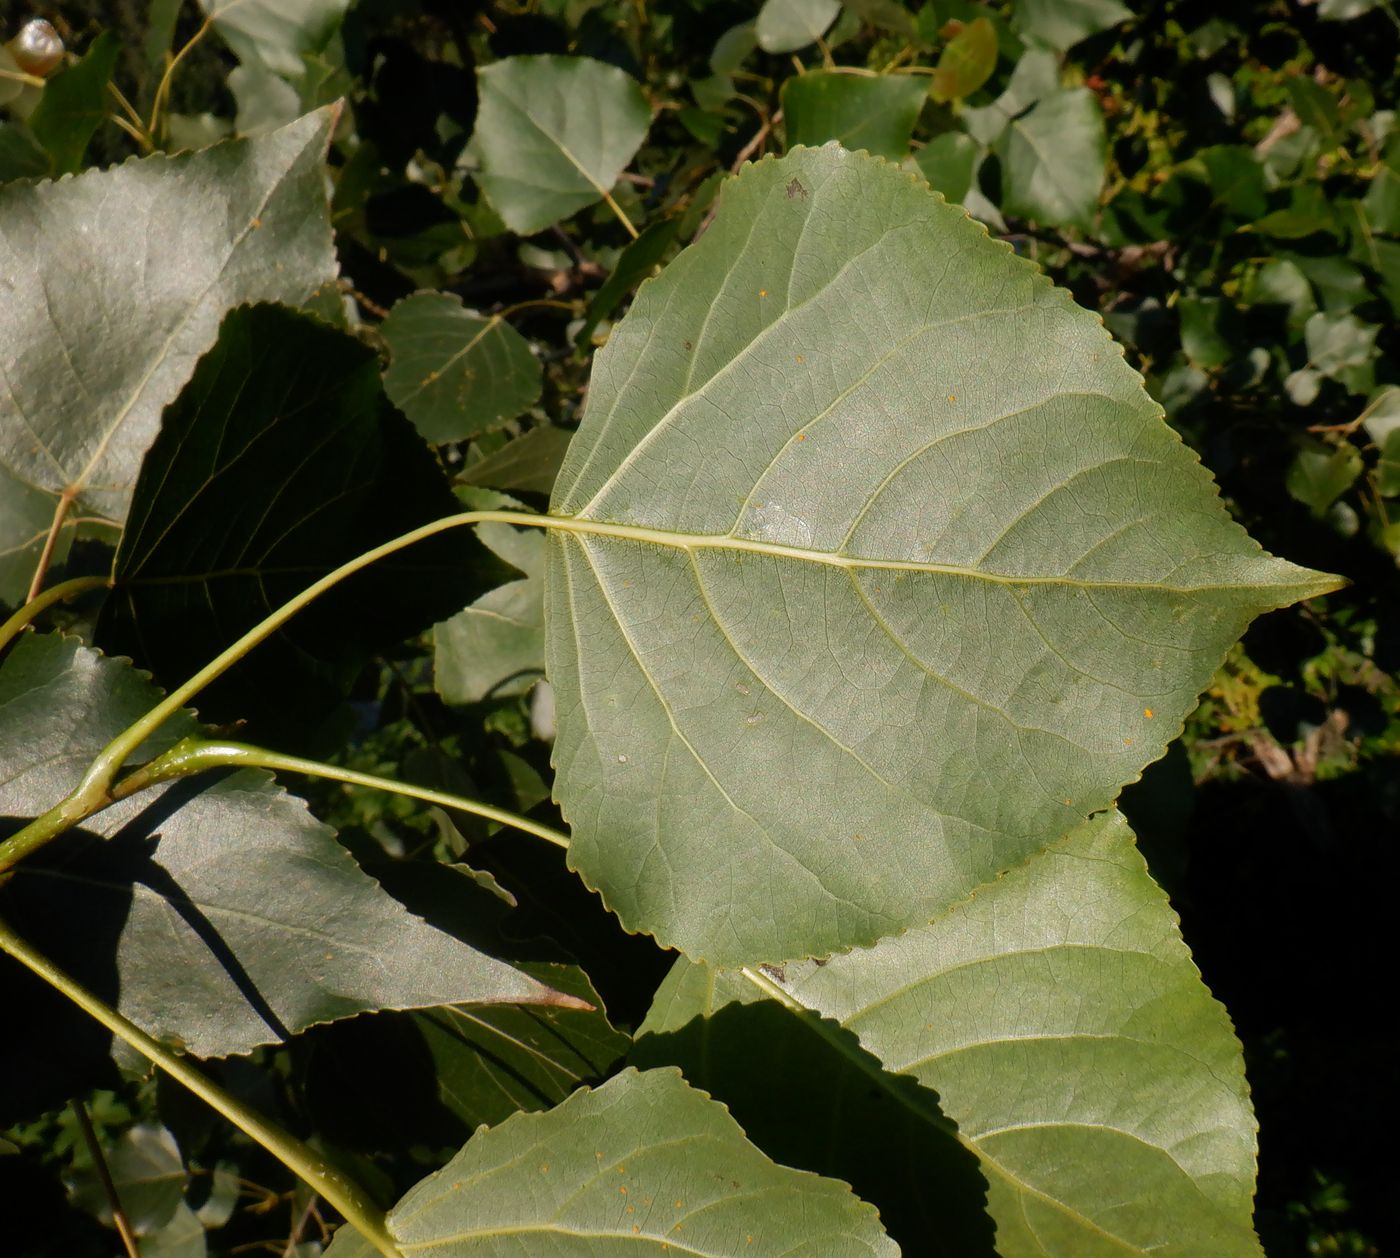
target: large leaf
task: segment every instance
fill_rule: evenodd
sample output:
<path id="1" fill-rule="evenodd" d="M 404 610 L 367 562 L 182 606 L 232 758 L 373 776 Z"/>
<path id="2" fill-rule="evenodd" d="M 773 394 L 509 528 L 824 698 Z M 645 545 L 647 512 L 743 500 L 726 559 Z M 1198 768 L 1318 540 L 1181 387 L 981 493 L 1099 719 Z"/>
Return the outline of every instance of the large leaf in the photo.
<path id="1" fill-rule="evenodd" d="M 464 1001 L 574 1002 L 408 913 L 357 867 L 330 831 L 260 771 L 244 770 L 222 778 L 191 781 L 133 797 L 95 816 L 21 865 L 0 893 L 0 913 L 66 970 L 150 1033 L 204 1056 L 246 1052 L 308 1026 L 370 1009 L 427 1007 Z M 142 675 L 65 637 L 30 635 L 16 643 L 0 665 L 0 704 L 7 718 L 0 736 L 0 817 L 38 816 L 71 790 L 100 748 L 158 701 L 159 693 Z M 0 976 L 11 1018 L 3 1046 L 5 1077 L 23 1105 L 37 1100 L 49 1071 L 71 1050 L 61 1016 L 28 1017 L 33 984 L 5 961 Z M 137 755 L 152 754 L 193 727 L 185 718 L 173 722 Z M 0 1094 L 0 1113 L 18 1102 Z"/>
<path id="2" fill-rule="evenodd" d="M 875 155 L 898 159 L 907 153 L 914 124 L 927 97 L 927 85 L 921 77 L 893 75 L 871 77 L 825 72 L 814 72 L 786 79 L 781 93 L 788 145 L 818 145 L 832 139 L 853 150 L 864 149 Z"/>
<path id="3" fill-rule="evenodd" d="M 636 151 L 650 126 L 650 109 L 636 81 L 622 71 L 586 57 L 517 56 L 478 69 L 480 100 L 473 143 L 482 164 L 477 180 L 508 228 L 523 234 L 533 233 L 602 199 Z"/>
<path id="4" fill-rule="evenodd" d="M 482 1129 L 445 1167 L 412 1189 L 388 1215 L 389 1230 L 406 1251 L 438 1258 L 536 1253 L 568 1258 L 618 1258 L 667 1253 L 723 1258 L 869 1258 L 899 1253 L 882 1232 L 875 1211 L 855 1198 L 845 1185 L 776 1165 L 750 1144 L 724 1108 L 688 1086 L 675 1070 L 628 1071 L 595 1090 L 581 1089 L 548 1113 L 514 1116 L 493 1129 Z M 348 1226 L 337 1235 L 326 1258 L 357 1258 L 374 1253 Z"/>
<path id="5" fill-rule="evenodd" d="M 788 1142 L 851 1181 L 891 1219 L 910 1220 L 898 1237 L 908 1253 L 938 1252 L 940 1238 L 967 1233 L 966 1212 L 981 1204 L 963 1193 L 942 1203 L 922 1161 L 939 1142 L 970 1151 L 978 1159 L 1001 1258 L 1094 1258 L 1128 1254 L 1260 1258 L 1250 1223 L 1254 1174 L 1254 1128 L 1240 1049 L 1225 1013 L 1200 980 L 1165 896 L 1152 881 L 1122 818 L 1110 812 L 1080 827 L 925 928 L 821 965 L 808 963 L 741 974 L 678 962 L 640 1033 L 647 1060 L 678 1060 L 762 1141 L 761 1121 L 748 1048 L 766 996 L 787 1007 L 788 1035 L 819 1041 L 837 1062 L 818 1092 L 789 1098 L 788 1111 L 814 1115 Z M 863 1083 L 888 1102 L 907 1141 L 856 1163 L 870 1145 L 869 1105 L 833 1110 L 830 1090 L 853 1091 Z M 947 1213 L 928 1211 L 930 1193 Z"/>
<path id="6" fill-rule="evenodd" d="M 1005 213 L 1029 218 L 1048 226 L 1090 226 L 1103 182 L 1106 147 L 1105 129 L 1101 110 L 1092 91 L 1084 88 L 1056 91 L 1041 99 L 1027 114 L 1012 121 L 999 140 L 998 151 L 1003 163 L 1005 186 L 1001 207 Z"/>
<path id="7" fill-rule="evenodd" d="M 449 294 L 423 292 L 398 302 L 379 328 L 391 355 L 384 377 L 385 391 L 431 443 L 458 441 L 489 431 L 520 415 L 540 397 L 542 370 L 526 339 L 499 315 L 484 317 L 467 312 L 458 298 Z"/>
<path id="8" fill-rule="evenodd" d="M 0 269 L 7 287 L 0 322 L 0 599 L 22 596 L 61 494 L 73 497 L 72 516 L 123 518 L 143 453 L 155 434 L 162 408 L 179 392 L 230 306 L 255 299 L 301 303 L 335 273 L 322 160 L 334 112 L 326 109 L 259 139 L 234 141 L 191 155 L 153 157 L 55 183 L 0 186 Z"/>
<path id="9" fill-rule="evenodd" d="M 259 306 L 233 311 L 180 397 L 168 408 L 159 434 L 145 460 L 115 565 L 116 588 L 103 613 L 99 643 L 113 653 L 128 653 L 167 684 L 178 684 L 231 641 L 322 575 L 374 546 L 460 508 L 435 460 L 411 425 L 384 398 L 375 354 L 362 341 L 284 307 Z M 456 612 L 489 581 L 490 558 L 465 528 L 416 544 L 330 591 L 210 690 L 201 699 L 206 715 L 222 719 L 258 718 L 266 725 L 307 727 L 336 704 L 369 654 Z"/>
<path id="10" fill-rule="evenodd" d="M 641 293 L 595 362 L 587 412 L 555 484 L 546 594 L 548 668 L 558 702 L 557 795 L 574 831 L 568 860 L 630 927 L 720 964 L 827 953 L 922 923 L 1109 803 L 1173 737 L 1226 650 L 1256 613 L 1337 584 L 1264 554 L 1227 515 L 1206 472 L 1173 433 L 1097 320 L 912 175 L 830 145 L 755 165 L 727 187 L 714 225 Z"/>

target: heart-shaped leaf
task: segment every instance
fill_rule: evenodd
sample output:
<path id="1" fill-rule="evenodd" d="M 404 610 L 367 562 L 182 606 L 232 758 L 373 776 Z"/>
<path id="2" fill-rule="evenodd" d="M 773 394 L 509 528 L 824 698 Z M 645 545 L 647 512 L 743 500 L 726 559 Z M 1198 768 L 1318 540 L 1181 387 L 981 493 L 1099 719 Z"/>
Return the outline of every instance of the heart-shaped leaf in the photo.
<path id="1" fill-rule="evenodd" d="M 379 328 L 390 352 L 390 364 L 384 375 L 385 391 L 428 441 L 434 444 L 462 440 L 493 429 L 520 415 L 540 397 L 542 369 L 525 338 L 500 316 L 484 317 L 467 312 L 458 298 L 449 294 L 424 292 L 399 301 Z"/>
<path id="2" fill-rule="evenodd" d="M 478 179 L 489 200 L 511 231 L 531 234 L 603 199 L 647 134 L 651 111 L 637 82 L 621 70 L 586 57 L 517 56 L 478 69 L 480 100 L 473 143 L 482 163 Z"/>
<path id="3" fill-rule="evenodd" d="M 1076 1258 L 1138 1254 L 1260 1258 L 1251 1225 L 1255 1134 L 1241 1052 L 1225 1012 L 1202 984 L 1163 892 L 1154 884 L 1122 818 L 1111 812 L 1088 822 L 928 926 L 830 962 L 722 973 L 681 960 L 660 991 L 638 1039 L 641 1061 L 674 1061 L 726 1103 L 762 1144 L 772 1097 L 756 1089 L 765 1061 L 752 1058 L 753 1031 L 761 1024 L 801 1062 L 823 1047 L 825 1077 L 808 1074 L 780 1113 L 811 1115 L 804 1126 L 774 1135 L 777 1157 L 799 1148 L 800 1165 L 849 1178 L 880 1210 L 907 1253 L 934 1252 L 952 1236 L 970 1237 L 956 1253 L 988 1253 L 973 1218 L 984 1194 L 931 1181 L 930 1164 L 968 1151 L 976 1156 L 1001 1258 Z M 762 1011 L 782 1008 L 788 1028 L 762 1023 Z M 859 1094 L 860 1104 L 837 1106 L 832 1094 Z"/>
<path id="4" fill-rule="evenodd" d="M 581 1089 L 546 1114 L 517 1114 L 493 1129 L 483 1129 L 441 1170 L 414 1187 L 388 1215 L 389 1230 L 405 1251 L 436 1258 L 543 1253 L 569 1258 L 636 1258 L 640 1255 L 696 1255 L 705 1258 L 776 1258 L 796 1255 L 826 1258 L 893 1258 L 899 1251 L 881 1231 L 877 1214 L 840 1183 L 776 1165 L 751 1144 L 724 1108 L 688 1086 L 675 1069 L 627 1071 L 595 1090 Z M 348 1226 L 335 1236 L 326 1258 L 358 1258 L 375 1252 Z"/>
<path id="5" fill-rule="evenodd" d="M 70 515 L 123 519 L 143 454 L 155 435 L 162 408 L 179 392 L 231 306 L 259 299 L 298 305 L 336 274 L 326 202 L 323 157 L 335 111 L 327 108 L 256 140 L 235 140 L 192 155 L 157 156 L 61 181 L 0 186 L 0 268 L 6 290 L 0 320 L 0 597 L 14 601 L 23 594 L 60 499 L 71 502 Z"/>
<path id="6" fill-rule="evenodd" d="M 548 669 L 558 702 L 557 795 L 574 832 L 568 860 L 630 927 L 721 965 L 825 954 L 919 925 L 1103 808 L 1169 743 L 1223 655 L 1256 613 L 1336 586 L 1335 580 L 1266 556 L 1229 517 L 1208 475 L 1172 431 L 1096 318 L 908 173 L 830 145 L 758 164 L 727 186 L 713 226 L 643 290 L 595 362 L 587 412 L 554 486 L 546 594 Z"/>

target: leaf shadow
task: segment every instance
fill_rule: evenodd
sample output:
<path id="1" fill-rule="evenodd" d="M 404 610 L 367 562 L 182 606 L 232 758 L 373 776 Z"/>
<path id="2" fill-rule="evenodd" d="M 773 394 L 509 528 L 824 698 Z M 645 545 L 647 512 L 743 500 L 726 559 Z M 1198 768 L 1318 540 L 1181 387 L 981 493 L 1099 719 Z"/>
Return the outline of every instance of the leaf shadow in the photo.
<path id="1" fill-rule="evenodd" d="M 995 1258 L 994 1225 L 986 1207 L 988 1185 L 974 1154 L 956 1139 L 956 1124 L 944 1114 L 939 1094 L 909 1076 L 888 1072 L 845 1028 L 811 1013 L 795 1014 L 774 1001 L 728 1004 L 708 1016 L 698 1016 L 675 1031 L 645 1035 L 635 1044 L 630 1060 L 636 1066 L 680 1065 L 690 1082 L 725 1103 L 750 1139 L 778 1162 L 847 1181 L 860 1197 L 877 1207 L 887 1231 L 905 1253 L 954 1258 Z"/>

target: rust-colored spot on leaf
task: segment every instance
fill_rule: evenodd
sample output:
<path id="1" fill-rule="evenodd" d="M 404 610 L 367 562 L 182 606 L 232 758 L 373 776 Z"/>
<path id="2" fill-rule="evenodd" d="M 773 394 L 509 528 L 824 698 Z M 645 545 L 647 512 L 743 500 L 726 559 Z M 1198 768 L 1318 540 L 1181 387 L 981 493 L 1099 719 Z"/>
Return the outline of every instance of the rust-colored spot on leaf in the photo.
<path id="1" fill-rule="evenodd" d="M 1149 707 L 1144 709 L 1144 717 L 1149 720 L 1154 718 L 1154 712 L 1152 708 Z"/>

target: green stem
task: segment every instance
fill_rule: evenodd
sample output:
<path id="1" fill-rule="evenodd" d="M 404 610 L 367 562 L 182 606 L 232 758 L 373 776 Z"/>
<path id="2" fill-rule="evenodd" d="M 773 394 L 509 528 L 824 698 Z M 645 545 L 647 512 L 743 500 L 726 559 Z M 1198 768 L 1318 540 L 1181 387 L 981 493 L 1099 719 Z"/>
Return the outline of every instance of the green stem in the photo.
<path id="1" fill-rule="evenodd" d="M 110 586 L 110 578 L 99 576 L 71 578 L 44 590 L 24 604 L 0 626 L 0 652 L 40 614 L 52 605 L 64 601 L 88 590 Z"/>
<path id="2" fill-rule="evenodd" d="M 218 767 L 242 766 L 297 773 L 404 795 L 445 808 L 470 813 L 539 837 L 565 850 L 569 845 L 568 836 L 553 828 L 515 813 L 455 794 L 407 784 L 395 780 L 234 742 L 187 738 L 122 780 L 111 791 L 113 802 L 155 784 Z"/>
<path id="3" fill-rule="evenodd" d="M 200 1097 L 203 1101 L 278 1159 L 338 1210 L 351 1226 L 385 1258 L 402 1258 L 382 1211 L 375 1206 L 364 1189 L 291 1134 L 256 1113 L 68 976 L 0 920 L 0 949 L 71 1000 L 112 1033 Z"/>

